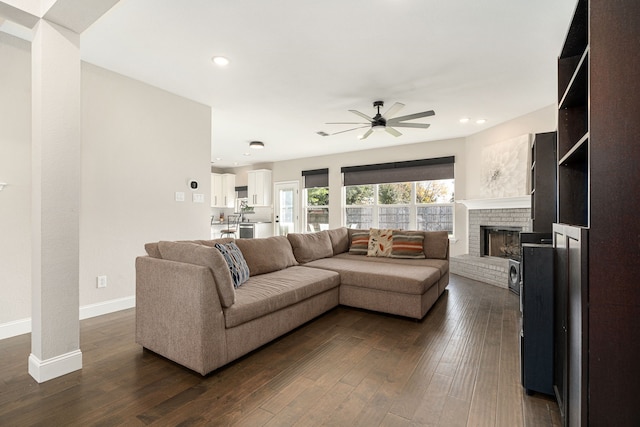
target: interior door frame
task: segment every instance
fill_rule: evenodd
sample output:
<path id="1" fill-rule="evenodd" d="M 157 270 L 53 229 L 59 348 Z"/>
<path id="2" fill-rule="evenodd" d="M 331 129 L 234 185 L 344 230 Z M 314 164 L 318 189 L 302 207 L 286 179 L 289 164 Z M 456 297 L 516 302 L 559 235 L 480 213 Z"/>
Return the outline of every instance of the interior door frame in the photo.
<path id="1" fill-rule="evenodd" d="M 280 194 L 278 193 L 282 190 L 291 188 L 294 190 L 293 205 L 294 220 L 293 223 L 294 230 L 289 230 L 289 232 L 300 232 L 301 205 L 300 186 L 300 181 L 294 181 L 280 181 L 274 183 L 274 198 L 273 202 L 274 206 L 274 235 L 279 235 Z"/>

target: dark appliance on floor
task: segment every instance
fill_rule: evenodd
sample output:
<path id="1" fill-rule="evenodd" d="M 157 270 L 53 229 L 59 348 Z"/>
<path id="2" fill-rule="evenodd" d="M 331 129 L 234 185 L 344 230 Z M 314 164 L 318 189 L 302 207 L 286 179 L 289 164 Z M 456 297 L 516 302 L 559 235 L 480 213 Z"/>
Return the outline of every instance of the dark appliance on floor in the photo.
<path id="1" fill-rule="evenodd" d="M 520 261 L 519 259 L 509 259 L 508 272 L 508 282 L 509 290 L 513 292 L 517 295 L 521 294 L 520 293 L 521 280 Z"/>

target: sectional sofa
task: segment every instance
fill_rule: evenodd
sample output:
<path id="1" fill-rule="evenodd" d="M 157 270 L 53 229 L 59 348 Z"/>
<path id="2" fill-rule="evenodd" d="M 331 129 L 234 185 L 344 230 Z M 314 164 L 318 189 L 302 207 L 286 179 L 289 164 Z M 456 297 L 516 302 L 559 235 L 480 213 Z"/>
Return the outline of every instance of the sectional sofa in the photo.
<path id="1" fill-rule="evenodd" d="M 145 348 L 204 375 L 240 357 L 341 304 L 418 319 L 422 319 L 443 292 L 449 281 L 449 243 L 447 233 L 391 230 L 357 230 L 340 228 L 308 234 L 291 233 L 286 237 L 280 236 L 258 239 L 225 239 L 150 243 L 144 246 L 148 255 L 136 258 L 136 342 Z"/>

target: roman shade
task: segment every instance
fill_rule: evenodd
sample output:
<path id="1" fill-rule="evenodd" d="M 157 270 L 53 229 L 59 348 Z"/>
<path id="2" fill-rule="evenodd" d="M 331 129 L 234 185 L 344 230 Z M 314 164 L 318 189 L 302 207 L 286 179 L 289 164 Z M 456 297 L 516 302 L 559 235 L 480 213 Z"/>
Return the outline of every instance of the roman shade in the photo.
<path id="1" fill-rule="evenodd" d="M 328 187 L 328 167 L 323 169 L 318 169 L 312 170 L 302 171 L 302 175 L 304 178 L 304 188 L 324 187 Z"/>
<path id="2" fill-rule="evenodd" d="M 341 168 L 344 178 L 344 186 L 404 182 L 427 181 L 431 180 L 454 179 L 454 172 L 455 156 L 408 161 L 344 167 Z"/>

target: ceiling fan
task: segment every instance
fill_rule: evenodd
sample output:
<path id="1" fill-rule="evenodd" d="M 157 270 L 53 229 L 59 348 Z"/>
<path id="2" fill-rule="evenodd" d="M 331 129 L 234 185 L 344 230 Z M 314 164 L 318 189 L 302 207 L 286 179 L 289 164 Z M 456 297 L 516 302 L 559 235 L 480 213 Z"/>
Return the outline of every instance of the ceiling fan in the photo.
<path id="1" fill-rule="evenodd" d="M 436 115 L 433 110 L 426 111 L 398 117 L 392 117 L 396 114 L 404 107 L 404 104 L 397 102 L 390 107 L 384 114 L 380 114 L 380 108 L 384 106 L 384 101 L 375 101 L 373 104 L 374 108 L 377 108 L 377 113 L 374 117 L 370 117 L 356 110 L 348 110 L 351 112 L 367 120 L 367 123 L 357 122 L 334 122 L 325 124 L 352 124 L 365 125 L 329 134 L 334 135 L 358 129 L 369 127 L 371 128 L 360 138 L 365 139 L 373 133 L 373 131 L 384 130 L 388 133 L 396 137 L 400 136 L 403 134 L 394 128 L 396 127 L 415 128 L 419 128 L 424 129 L 428 128 L 431 124 L 415 123 L 406 123 L 406 121 Z"/>

